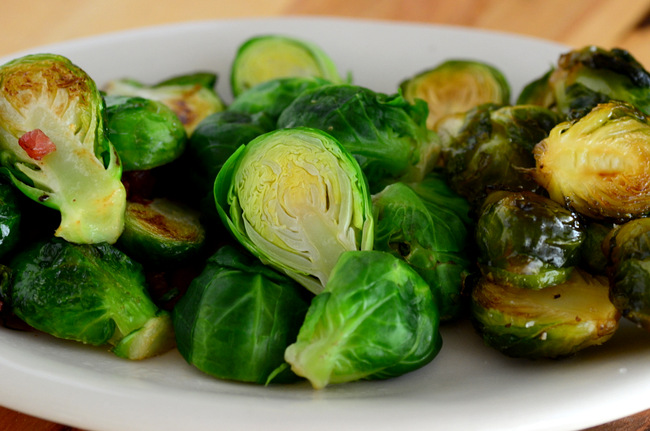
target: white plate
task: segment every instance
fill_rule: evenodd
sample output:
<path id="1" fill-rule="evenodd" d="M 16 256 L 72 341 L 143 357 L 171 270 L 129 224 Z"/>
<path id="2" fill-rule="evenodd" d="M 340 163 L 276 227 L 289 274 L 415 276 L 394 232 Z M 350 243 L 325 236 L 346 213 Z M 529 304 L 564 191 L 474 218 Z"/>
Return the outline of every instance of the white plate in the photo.
<path id="1" fill-rule="evenodd" d="M 444 346 L 438 357 L 425 368 L 393 380 L 334 385 L 316 392 L 306 384 L 266 387 L 220 381 L 207 377 L 185 363 L 177 351 L 139 363 L 126 362 L 103 350 L 45 336 L 0 328 L 0 404 L 23 412 L 86 429 L 114 431 L 183 430 L 356 430 L 521 430 L 568 430 L 584 428 L 650 408 L 650 336 L 625 323 L 610 342 L 563 361 L 533 361 L 509 359 L 483 345 L 466 322 L 443 327 Z M 229 67 L 237 47 L 245 38 L 262 33 L 283 33 L 309 39 L 322 46 L 334 59 L 342 72 L 352 71 L 356 83 L 384 92 L 395 92 L 399 81 L 450 57 L 486 60 L 506 72 L 516 96 L 523 85 L 544 73 L 566 48 L 550 42 L 510 35 L 448 27 L 349 20 L 296 18 L 292 19 L 257 19 L 191 23 L 125 32 L 38 48 L 29 52 L 54 52 L 66 55 L 101 83 L 116 77 L 131 77 L 152 83 L 176 74 L 204 69 L 220 73 L 219 93 L 228 100 Z"/>

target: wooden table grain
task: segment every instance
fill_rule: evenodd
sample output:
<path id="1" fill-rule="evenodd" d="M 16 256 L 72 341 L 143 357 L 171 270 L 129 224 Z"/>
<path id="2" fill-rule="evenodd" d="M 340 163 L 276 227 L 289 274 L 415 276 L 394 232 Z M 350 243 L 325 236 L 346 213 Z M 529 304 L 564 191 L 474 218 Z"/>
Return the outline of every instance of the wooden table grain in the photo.
<path id="1" fill-rule="evenodd" d="M 620 47 L 628 50 L 646 67 L 650 66 L 650 0 L 387 0 L 156 0 L 3 0 L 0 9 L 0 57 L 28 48 L 67 40 L 139 27 L 199 20 L 251 17 L 296 16 L 332 16 L 454 25 L 509 32 L 552 40 L 575 48 L 590 44 L 607 48 Z M 82 431 L 63 424 L 58 424 L 0 407 L 0 431 Z M 637 431 L 650 429 L 650 409 L 616 421 L 589 429 L 589 431 Z"/>

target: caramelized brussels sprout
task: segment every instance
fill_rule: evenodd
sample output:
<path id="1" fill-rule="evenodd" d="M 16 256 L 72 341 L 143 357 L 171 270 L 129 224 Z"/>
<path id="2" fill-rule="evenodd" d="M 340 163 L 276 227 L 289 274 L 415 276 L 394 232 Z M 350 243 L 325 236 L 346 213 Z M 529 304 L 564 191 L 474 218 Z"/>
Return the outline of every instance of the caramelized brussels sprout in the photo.
<path id="1" fill-rule="evenodd" d="M 610 278 L 610 298 L 622 315 L 646 330 L 650 332 L 650 218 L 638 218 L 613 228 L 606 237 L 604 241 L 604 249 L 608 262 L 607 272 Z"/>
<path id="2" fill-rule="evenodd" d="M 586 114 L 598 104 L 616 100 L 627 102 L 633 105 L 646 114 L 650 114 L 650 74 L 628 51 L 616 48 L 609 50 L 594 46 L 586 46 L 580 49 L 570 51 L 559 58 L 557 66 L 549 76 L 548 81 L 553 92 L 556 109 L 571 118 L 578 118 Z"/>
<path id="3" fill-rule="evenodd" d="M 497 189 L 516 190 L 535 190 L 539 187 L 527 170 L 535 168 L 535 161 L 532 150 L 536 144 L 547 136 L 549 131 L 560 121 L 560 117 L 548 109 L 532 105 L 522 105 L 501 107 L 493 104 L 484 104 L 465 113 L 448 117 L 442 122 L 439 132 L 442 143 L 442 157 L 445 171 L 454 190 L 469 200 L 474 207 L 478 207 L 489 192 Z"/>
<path id="4" fill-rule="evenodd" d="M 431 69 L 426 70 L 400 83 L 400 89 L 405 99 L 412 103 L 417 99 L 421 99 L 427 102 L 429 110 L 426 126 L 436 131 L 436 125 L 440 119 L 450 114 L 463 113 L 477 106 L 487 103 L 493 103 L 499 105 L 506 105 L 510 103 L 510 86 L 502 72 L 492 65 L 474 60 L 455 59 L 446 61 Z"/>
<path id="5" fill-rule="evenodd" d="M 499 284 L 483 276 L 472 291 L 471 308 L 473 323 L 486 344 L 509 356 L 534 359 L 566 357 L 588 347 L 602 344 L 611 338 L 618 328 L 620 314 L 609 300 L 609 285 L 606 277 L 595 277 L 577 268 L 564 283 L 539 290 L 523 289 L 506 284 Z"/>
<path id="6" fill-rule="evenodd" d="M 117 150 L 124 171 L 151 169 L 174 161 L 184 152 L 187 138 L 184 126 L 174 112 L 162 102 L 139 97 L 119 96 L 106 96 L 106 119 L 108 138 Z"/>
<path id="7" fill-rule="evenodd" d="M 583 215 L 599 220 L 614 220 L 623 221 L 646 214 L 650 211 L 650 158 L 650 127 L 647 116 L 631 105 L 621 102 L 611 102 L 599 105 L 581 119 L 562 123 L 553 128 L 548 137 L 536 145 L 534 151 L 536 162 L 535 177 L 539 184 L 545 188 L 552 199 L 559 203 L 567 205 Z"/>
<path id="8" fill-rule="evenodd" d="M 277 128 L 310 127 L 322 130 L 333 136 L 356 158 L 368 180 L 372 192 L 376 193 L 389 184 L 398 181 L 410 182 L 421 180 L 437 161 L 440 148 L 438 136 L 426 127 L 427 104 L 420 100 L 413 105 L 399 95 L 388 95 L 355 85 L 342 84 L 324 86 L 303 92 L 283 111 L 278 120 Z"/>
<path id="9" fill-rule="evenodd" d="M 375 250 L 385 251 L 405 260 L 429 285 L 437 301 L 441 321 L 448 321 L 460 316 L 463 307 L 462 294 L 465 281 L 471 270 L 472 261 L 469 250 L 469 205 L 467 201 L 450 190 L 443 178 L 439 175 L 430 174 L 423 182 L 409 184 L 397 183 L 388 186 L 378 194 L 373 195 L 373 206 L 376 219 Z"/>
<path id="10" fill-rule="evenodd" d="M 195 73 L 176 76 L 152 85 L 148 85 L 133 79 L 126 78 L 113 80 L 107 83 L 104 90 L 107 95 L 136 96 L 159 101 L 165 104 L 177 115 L 184 127 L 187 135 L 191 135 L 198 124 L 206 117 L 216 112 L 222 111 L 227 107 L 215 89 L 217 76 L 209 73 Z"/>
<path id="11" fill-rule="evenodd" d="M 143 202 L 131 201 L 127 202 L 125 217 L 125 229 L 117 243 L 118 247 L 133 258 L 144 264 L 162 265 L 169 264 L 176 264 L 197 257 L 206 240 L 206 232 L 200 220 L 200 214 L 195 210 L 183 204 L 164 198 L 156 198 L 150 201 Z"/>
<path id="12" fill-rule="evenodd" d="M 374 225 L 371 198 L 366 181 L 357 162 L 335 138 L 317 129 L 295 128 L 276 130 L 260 136 L 238 150 L 227 161 L 217 175 L 214 191 L 215 201 L 222 220 L 241 244 L 259 258 L 295 279 L 312 292 L 319 293 L 327 283 L 332 269 L 343 252 L 350 250 L 368 250 L 373 248 Z"/>
<path id="13" fill-rule="evenodd" d="M 478 250 L 478 261 L 483 273 L 498 282 L 524 288 L 539 289 L 565 281 L 579 260 L 581 247 L 585 237 L 584 229 L 576 214 L 557 203 L 549 199 L 531 192 L 513 192 L 499 191 L 488 195 L 476 224 L 476 239 Z"/>
<path id="14" fill-rule="evenodd" d="M 119 158 L 104 129 L 104 102 L 94 82 L 87 74 L 64 57 L 50 54 L 35 54 L 15 59 L 0 67 L 0 164 L 15 186 L 31 199 L 60 212 L 61 219 L 55 235 L 76 243 L 115 242 L 123 230 L 126 193 L 121 181 L 122 168 Z"/>
<path id="15" fill-rule="evenodd" d="M 366 379 L 384 379 L 401 375 L 417 369 L 431 362 L 441 349 L 442 341 L 439 332 L 439 319 L 436 303 L 426 282 L 404 261 L 387 253 L 376 251 L 350 251 L 342 254 L 324 291 L 313 299 L 295 343 L 291 344 L 285 351 L 285 359 L 297 375 L 307 378 L 315 389 L 321 389 L 328 385 Z"/>
<path id="16" fill-rule="evenodd" d="M 231 89 L 235 99 L 245 91 L 257 85 L 277 78 L 292 77 L 313 77 L 322 78 L 333 83 L 339 83 L 343 82 L 333 61 L 323 49 L 316 45 L 307 41 L 282 35 L 273 34 L 253 37 L 241 44 L 236 54 L 231 70 Z"/>

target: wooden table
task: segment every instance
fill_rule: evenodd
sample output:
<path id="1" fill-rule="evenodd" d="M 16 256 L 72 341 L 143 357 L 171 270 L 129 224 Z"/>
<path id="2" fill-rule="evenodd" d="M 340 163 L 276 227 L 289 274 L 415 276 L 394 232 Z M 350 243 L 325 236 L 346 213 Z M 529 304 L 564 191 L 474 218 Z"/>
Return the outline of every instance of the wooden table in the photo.
<path id="1" fill-rule="evenodd" d="M 87 36 L 138 27 L 196 20 L 289 15 L 324 15 L 457 25 L 504 31 L 549 39 L 574 47 L 592 44 L 607 48 L 618 47 L 629 50 L 646 67 L 650 66 L 650 0 L 361 0 L 112 0 L 108 1 L 68 0 L 3 0 L 0 9 L 0 56 L 36 46 Z M 0 429 L 15 431 L 79 431 L 67 426 L 42 420 L 0 407 Z M 650 410 L 633 416 L 593 428 L 588 431 L 630 431 L 650 429 Z"/>

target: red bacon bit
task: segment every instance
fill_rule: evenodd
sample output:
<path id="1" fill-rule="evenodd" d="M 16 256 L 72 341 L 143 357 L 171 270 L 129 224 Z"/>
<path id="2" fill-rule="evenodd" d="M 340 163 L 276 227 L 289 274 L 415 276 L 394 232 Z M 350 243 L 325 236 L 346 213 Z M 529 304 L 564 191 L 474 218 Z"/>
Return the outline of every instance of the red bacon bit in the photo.
<path id="1" fill-rule="evenodd" d="M 35 160 L 41 160 L 46 155 L 56 150 L 56 146 L 49 138 L 46 134 L 39 129 L 34 129 L 34 130 L 27 132 L 20 137 L 18 143 L 27 153 L 29 157 Z"/>

